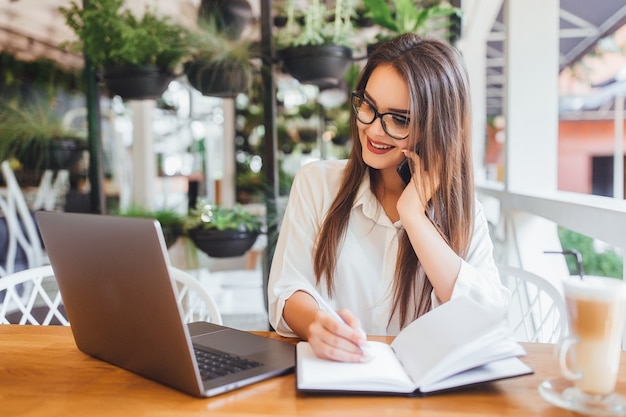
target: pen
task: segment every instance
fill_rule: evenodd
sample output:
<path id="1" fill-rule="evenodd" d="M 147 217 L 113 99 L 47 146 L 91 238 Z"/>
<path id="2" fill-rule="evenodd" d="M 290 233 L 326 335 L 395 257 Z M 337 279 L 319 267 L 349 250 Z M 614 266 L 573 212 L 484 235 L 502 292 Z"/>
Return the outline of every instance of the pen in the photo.
<path id="1" fill-rule="evenodd" d="M 330 306 L 325 299 L 320 296 L 316 296 L 314 297 L 322 309 L 330 313 L 332 317 L 336 320 L 345 324 L 347 324 L 343 318 L 337 313 L 335 309 Z"/>
<path id="2" fill-rule="evenodd" d="M 325 299 L 318 294 L 313 294 L 314 299 L 316 300 L 322 309 L 326 311 L 336 320 L 341 323 L 347 324 L 347 322 L 337 313 L 335 309 L 331 307 Z M 359 344 L 358 346 L 363 354 L 367 357 L 371 359 L 372 355 L 371 352 L 366 344 Z"/>

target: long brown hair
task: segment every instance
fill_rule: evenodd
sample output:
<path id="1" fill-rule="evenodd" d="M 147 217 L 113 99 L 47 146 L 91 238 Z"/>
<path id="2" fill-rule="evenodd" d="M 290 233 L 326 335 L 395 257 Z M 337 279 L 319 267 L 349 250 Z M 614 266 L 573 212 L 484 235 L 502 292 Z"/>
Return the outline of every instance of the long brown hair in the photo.
<path id="1" fill-rule="evenodd" d="M 428 205 L 428 214 L 431 221 L 452 249 L 462 258 L 467 254 L 473 228 L 474 204 L 473 171 L 471 153 L 471 109 L 467 73 L 461 56 L 455 48 L 440 40 L 409 34 L 405 34 L 383 44 L 369 57 L 357 84 L 357 90 L 364 90 L 372 73 L 379 65 L 390 65 L 407 81 L 409 89 L 411 133 L 407 139 L 410 150 L 419 144 L 420 154 L 426 169 L 440 182 Z M 368 174 L 370 179 L 370 189 L 375 195 L 380 176 L 377 170 L 366 165 L 362 158 L 362 152 L 354 113 L 350 121 L 350 131 L 354 144 L 347 163 L 340 188 L 324 220 L 317 236 L 314 251 L 314 269 L 318 284 L 325 278 L 329 296 L 333 296 L 335 271 L 339 249 L 344 237 L 350 213 L 360 185 Z M 430 310 L 432 287 L 412 247 L 407 234 L 403 231 L 400 238 L 393 290 L 392 310 L 389 320 L 398 313 L 401 327 Z M 417 282 L 423 282 L 421 288 L 417 288 Z"/>

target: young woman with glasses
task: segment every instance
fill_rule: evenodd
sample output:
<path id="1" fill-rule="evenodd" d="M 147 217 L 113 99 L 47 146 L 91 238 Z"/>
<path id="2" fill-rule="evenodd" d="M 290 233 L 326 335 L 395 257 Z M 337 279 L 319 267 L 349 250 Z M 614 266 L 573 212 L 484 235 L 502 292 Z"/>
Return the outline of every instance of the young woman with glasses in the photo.
<path id="1" fill-rule="evenodd" d="M 364 350 L 365 333 L 375 335 L 394 335 L 416 318 L 454 297 L 469 295 L 504 318 L 508 291 L 501 285 L 492 254 L 493 247 L 482 210 L 474 195 L 471 149 L 471 108 L 466 70 L 462 58 L 456 49 L 442 41 L 406 34 L 382 45 L 370 56 L 351 97 L 352 105 L 351 133 L 353 148 L 347 161 L 321 161 L 304 165 L 296 175 L 282 224 L 271 269 L 268 292 L 270 322 L 279 334 L 308 340 L 318 356 L 334 360 L 355 362 L 367 360 Z M 405 158 L 411 161 L 407 186 L 396 170 Z M 331 313 L 324 305 L 338 311 L 341 320 Z"/>

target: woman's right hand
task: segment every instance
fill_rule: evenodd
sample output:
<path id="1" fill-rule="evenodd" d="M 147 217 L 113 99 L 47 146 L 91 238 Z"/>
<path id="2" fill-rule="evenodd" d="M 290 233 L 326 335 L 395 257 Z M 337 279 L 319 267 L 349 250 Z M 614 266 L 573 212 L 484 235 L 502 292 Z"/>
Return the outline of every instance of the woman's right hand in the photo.
<path id="1" fill-rule="evenodd" d="M 366 347 L 367 342 L 365 333 L 361 328 L 359 320 L 349 310 L 340 310 L 337 312 L 345 322 L 340 322 L 328 312 L 324 310 L 318 310 L 308 329 L 308 336 L 307 340 L 318 357 L 331 360 L 343 362 L 366 362 L 371 359 Z"/>

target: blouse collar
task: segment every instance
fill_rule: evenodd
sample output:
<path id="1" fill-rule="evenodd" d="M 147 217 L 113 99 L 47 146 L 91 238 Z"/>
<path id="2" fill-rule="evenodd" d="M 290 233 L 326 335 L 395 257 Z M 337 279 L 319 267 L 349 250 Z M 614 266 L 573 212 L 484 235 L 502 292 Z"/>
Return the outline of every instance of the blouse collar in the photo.
<path id="1" fill-rule="evenodd" d="M 353 205 L 353 209 L 357 209 L 359 206 L 362 207 L 362 211 L 363 215 L 371 219 L 376 223 L 387 226 L 394 227 L 398 229 L 402 227 L 400 220 L 394 223 L 393 224 L 385 213 L 380 203 L 370 189 L 370 178 L 368 173 L 363 179 L 357 192 Z"/>

